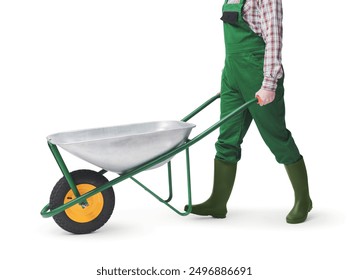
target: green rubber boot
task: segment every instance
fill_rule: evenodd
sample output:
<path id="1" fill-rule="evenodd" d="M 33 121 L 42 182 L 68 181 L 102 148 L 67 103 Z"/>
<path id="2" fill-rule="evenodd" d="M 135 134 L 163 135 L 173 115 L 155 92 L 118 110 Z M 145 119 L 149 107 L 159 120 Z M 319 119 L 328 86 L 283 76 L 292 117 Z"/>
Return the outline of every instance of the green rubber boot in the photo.
<path id="1" fill-rule="evenodd" d="M 204 202 L 196 205 L 192 205 L 192 209 L 191 213 L 193 214 L 205 216 L 211 216 L 215 218 L 225 218 L 227 213 L 226 205 L 230 196 L 233 186 L 235 180 L 236 170 L 237 164 L 228 163 L 217 159 L 215 159 L 214 164 L 214 181 L 212 193 L 210 197 Z M 185 208 L 186 212 L 188 208 L 188 204 Z"/>
<path id="2" fill-rule="evenodd" d="M 312 201 L 309 194 L 307 173 L 303 158 L 296 163 L 289 165 L 285 165 L 285 167 L 289 177 L 294 190 L 295 197 L 295 201 L 294 206 L 286 218 L 287 223 L 294 224 L 300 223 L 304 222 L 307 218 L 308 214 L 312 208 Z"/>

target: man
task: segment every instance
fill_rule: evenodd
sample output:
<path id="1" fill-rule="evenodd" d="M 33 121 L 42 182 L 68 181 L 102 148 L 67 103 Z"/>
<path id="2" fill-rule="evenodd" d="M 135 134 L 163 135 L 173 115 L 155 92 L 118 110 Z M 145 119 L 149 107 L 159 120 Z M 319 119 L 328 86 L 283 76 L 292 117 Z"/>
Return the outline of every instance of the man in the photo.
<path id="1" fill-rule="evenodd" d="M 226 53 L 225 66 L 222 74 L 221 91 L 221 119 L 239 106 L 256 96 L 259 102 L 250 106 L 248 110 L 232 119 L 220 127 L 220 134 L 216 143 L 216 153 L 214 169 L 214 183 L 212 193 L 208 200 L 201 204 L 193 205 L 192 210 L 193 214 L 222 218 L 226 217 L 227 210 L 226 205 L 231 193 L 235 178 L 237 163 L 241 157 L 241 144 L 253 118 L 263 139 L 279 163 L 284 164 L 294 190 L 295 198 L 294 206 L 286 218 L 287 223 L 300 223 L 305 221 L 309 212 L 312 208 L 312 202 L 309 195 L 307 174 L 304 162 L 290 132 L 286 127 L 285 120 L 283 77 L 283 70 L 281 62 L 282 34 L 282 0 L 225 0 L 223 7 L 223 15 L 221 19 L 224 23 L 224 32 Z"/>

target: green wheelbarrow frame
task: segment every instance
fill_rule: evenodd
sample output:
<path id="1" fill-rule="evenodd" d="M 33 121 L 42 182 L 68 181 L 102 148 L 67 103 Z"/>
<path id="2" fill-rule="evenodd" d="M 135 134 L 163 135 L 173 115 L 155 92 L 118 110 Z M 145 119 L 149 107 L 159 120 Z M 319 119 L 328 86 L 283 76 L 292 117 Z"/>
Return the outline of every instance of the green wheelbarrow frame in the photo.
<path id="1" fill-rule="evenodd" d="M 40 214 L 45 218 L 54 216 L 79 203 L 83 208 L 87 203 L 87 199 L 127 179 L 131 179 L 154 197 L 178 214 L 184 216 L 190 214 L 192 207 L 191 180 L 190 175 L 190 163 L 189 148 L 196 143 L 211 133 L 234 116 L 242 112 L 259 99 L 253 98 L 242 105 L 207 129 L 190 140 L 189 139 L 183 144 L 144 164 L 100 186 L 82 195 L 81 196 L 74 181 L 56 145 L 48 141 L 48 145 L 57 163 L 75 196 L 75 198 L 68 202 L 51 210 L 49 203 L 42 209 Z M 172 182 L 171 161 L 167 162 L 168 172 L 169 196 L 167 199 L 163 199 L 135 178 L 134 176 L 163 162 L 185 150 L 186 154 L 187 188 L 188 204 L 187 211 L 182 212 L 170 204 L 173 196 Z M 220 93 L 219 93 L 209 99 L 180 121 L 186 122 L 196 115 L 220 97 Z M 107 171 L 103 169 L 98 172 L 104 175 Z"/>

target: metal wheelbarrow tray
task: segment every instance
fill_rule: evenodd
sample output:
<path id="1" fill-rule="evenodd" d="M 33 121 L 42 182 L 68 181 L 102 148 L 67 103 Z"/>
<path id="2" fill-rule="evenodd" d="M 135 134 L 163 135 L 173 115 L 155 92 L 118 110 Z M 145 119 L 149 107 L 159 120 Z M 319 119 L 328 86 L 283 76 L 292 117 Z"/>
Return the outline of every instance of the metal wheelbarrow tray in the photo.
<path id="1" fill-rule="evenodd" d="M 253 99 L 247 102 L 189 141 L 188 137 L 195 125 L 186 122 L 200 112 L 214 101 L 219 98 L 219 93 L 208 100 L 180 121 L 161 121 L 73 131 L 53 134 L 47 137 L 48 145 L 64 176 L 57 183 L 51 193 L 50 201 L 41 211 L 42 217 L 53 217 L 56 223 L 65 230 L 77 234 L 89 233 L 96 230 L 105 224 L 113 212 L 115 201 L 113 186 L 127 179 L 131 179 L 145 190 L 178 214 L 184 216 L 189 214 L 192 208 L 190 174 L 189 148 L 219 127 L 230 118 L 238 114 L 251 105 L 256 103 L 257 99 Z M 171 158 L 185 150 L 186 154 L 188 204 L 187 210 L 183 212 L 177 209 L 170 204 L 172 197 L 172 183 Z M 169 193 L 168 199 L 163 199 L 143 184 L 133 177 L 143 171 L 159 167 L 167 162 Z M 69 171 L 59 151 L 58 146 L 84 160 L 103 169 L 99 171 L 85 170 Z M 119 173 L 118 177 L 110 181 L 102 175 L 109 171 Z"/>
<path id="2" fill-rule="evenodd" d="M 48 141 L 59 146 L 74 155 L 82 159 L 106 170 L 122 174 L 159 156 L 185 142 L 195 125 L 189 123 L 178 121 L 160 121 L 158 122 L 151 122 L 92 129 L 81 130 L 54 134 L 47 137 Z M 165 160 L 161 165 L 166 163 Z M 159 165 L 152 168 L 161 166 Z"/>

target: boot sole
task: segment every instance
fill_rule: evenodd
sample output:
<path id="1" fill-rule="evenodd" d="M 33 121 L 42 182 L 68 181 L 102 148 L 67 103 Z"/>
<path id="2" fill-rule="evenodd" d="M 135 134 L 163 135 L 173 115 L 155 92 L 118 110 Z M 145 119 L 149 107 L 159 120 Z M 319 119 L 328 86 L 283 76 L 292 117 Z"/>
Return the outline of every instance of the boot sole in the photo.
<path id="1" fill-rule="evenodd" d="M 308 214 L 312 209 L 312 202 L 309 208 L 308 213 L 305 215 L 306 216 L 298 219 L 290 219 L 286 218 L 287 223 L 291 224 L 295 224 L 302 223 L 307 219 Z"/>
<path id="2" fill-rule="evenodd" d="M 222 219 L 226 218 L 226 215 L 222 215 L 210 214 L 203 214 L 191 212 L 191 214 L 197 215 L 200 216 L 212 216 L 214 218 L 218 219 Z"/>
<path id="3" fill-rule="evenodd" d="M 226 215 L 212 215 L 211 213 L 211 215 L 213 218 L 222 219 L 226 218 Z"/>
<path id="4" fill-rule="evenodd" d="M 307 216 L 297 219 L 288 219 L 286 218 L 287 223 L 291 224 L 295 224 L 302 223 L 306 220 L 308 215 L 305 215 Z"/>
<path id="5" fill-rule="evenodd" d="M 222 214 L 213 214 L 207 213 L 209 214 L 203 213 L 198 213 L 193 212 L 189 213 L 192 214 L 200 216 L 212 216 L 214 218 L 221 219 L 226 218 L 226 215 Z"/>
<path id="6" fill-rule="evenodd" d="M 211 217 L 221 219 L 226 218 L 226 214 L 215 214 L 209 213 L 209 211 L 206 212 L 206 214 L 204 210 L 203 212 L 205 213 L 196 213 L 194 209 L 194 212 L 192 208 L 192 212 L 191 210 L 190 214 L 193 214 L 201 216 L 213 216 Z M 188 205 L 186 205 L 185 204 L 184 211 L 188 211 Z"/>

